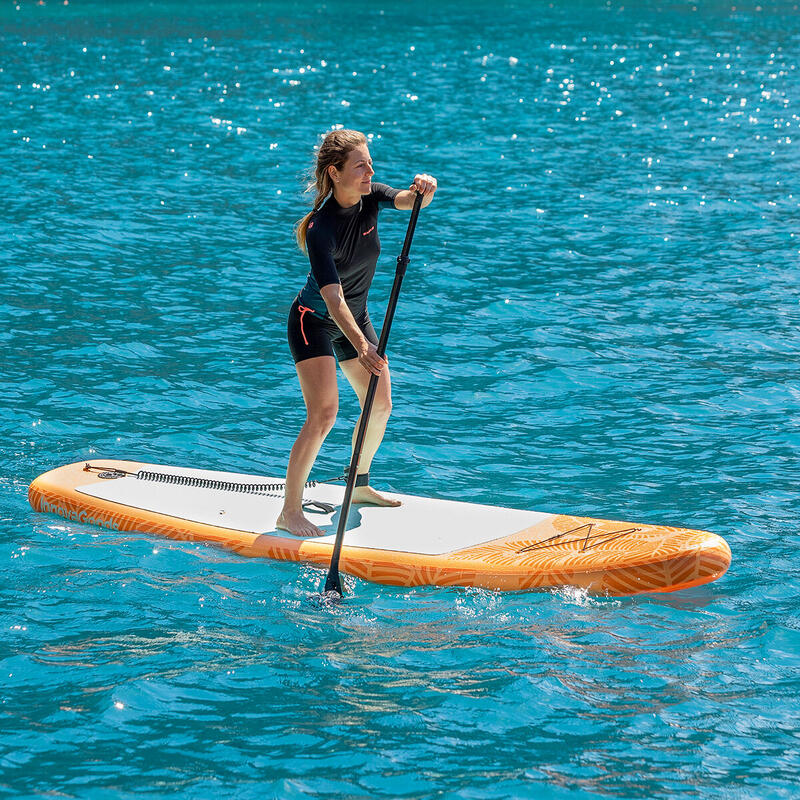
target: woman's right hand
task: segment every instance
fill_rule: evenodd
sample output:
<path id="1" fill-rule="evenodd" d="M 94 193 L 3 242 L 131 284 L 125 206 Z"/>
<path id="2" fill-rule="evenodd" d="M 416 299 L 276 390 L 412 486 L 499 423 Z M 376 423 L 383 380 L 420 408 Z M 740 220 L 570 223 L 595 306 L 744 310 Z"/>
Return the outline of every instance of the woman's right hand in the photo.
<path id="1" fill-rule="evenodd" d="M 376 375 L 380 375 L 382 369 L 385 365 L 386 361 L 378 355 L 376 345 L 365 339 L 358 356 L 359 363 L 370 373 Z"/>

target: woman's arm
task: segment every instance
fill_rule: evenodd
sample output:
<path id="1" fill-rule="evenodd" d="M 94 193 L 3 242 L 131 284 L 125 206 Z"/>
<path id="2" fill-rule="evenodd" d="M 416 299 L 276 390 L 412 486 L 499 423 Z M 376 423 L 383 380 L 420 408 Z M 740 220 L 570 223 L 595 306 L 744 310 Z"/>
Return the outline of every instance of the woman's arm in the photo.
<path id="1" fill-rule="evenodd" d="M 422 205 L 423 208 L 429 205 L 432 201 L 437 188 L 437 181 L 433 176 L 426 174 L 418 174 L 415 177 L 410 189 L 401 191 L 396 196 L 394 202 L 395 208 L 403 210 L 412 210 L 416 194 L 420 192 L 423 196 Z"/>
<path id="2" fill-rule="evenodd" d="M 364 336 L 345 301 L 340 283 L 333 283 L 321 287 L 320 292 L 325 302 L 330 315 L 356 350 L 358 354 L 358 360 L 366 370 L 378 376 L 386 362 L 378 355 L 376 346 Z"/>

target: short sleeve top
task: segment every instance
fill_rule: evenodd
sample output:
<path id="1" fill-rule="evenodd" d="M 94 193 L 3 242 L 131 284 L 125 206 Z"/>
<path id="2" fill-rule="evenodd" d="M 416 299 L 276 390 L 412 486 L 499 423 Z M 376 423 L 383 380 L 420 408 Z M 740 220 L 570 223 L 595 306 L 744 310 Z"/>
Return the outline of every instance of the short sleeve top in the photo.
<path id="1" fill-rule="evenodd" d="M 370 286 L 374 276 L 380 249 L 377 225 L 378 212 L 385 207 L 394 208 L 394 200 L 399 191 L 385 184 L 373 182 L 369 194 L 363 195 L 358 203 L 350 207 L 341 207 L 332 194 L 312 217 L 308 225 L 306 243 L 311 268 L 305 285 L 299 295 L 299 302 L 322 315 L 327 315 L 327 309 L 320 292 L 322 286 L 340 282 L 346 303 L 356 319 L 364 315 Z"/>

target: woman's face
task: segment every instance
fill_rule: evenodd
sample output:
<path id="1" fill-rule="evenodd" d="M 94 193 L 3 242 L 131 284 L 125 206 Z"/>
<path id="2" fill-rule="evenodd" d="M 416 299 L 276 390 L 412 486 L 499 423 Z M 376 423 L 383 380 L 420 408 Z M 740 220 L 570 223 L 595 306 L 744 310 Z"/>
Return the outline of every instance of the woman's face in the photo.
<path id="1" fill-rule="evenodd" d="M 372 167 L 372 161 L 367 145 L 362 145 L 351 150 L 344 165 L 341 170 L 331 167 L 331 176 L 334 181 L 334 185 L 342 195 L 356 197 L 362 195 L 371 193 L 371 178 L 374 174 Z"/>

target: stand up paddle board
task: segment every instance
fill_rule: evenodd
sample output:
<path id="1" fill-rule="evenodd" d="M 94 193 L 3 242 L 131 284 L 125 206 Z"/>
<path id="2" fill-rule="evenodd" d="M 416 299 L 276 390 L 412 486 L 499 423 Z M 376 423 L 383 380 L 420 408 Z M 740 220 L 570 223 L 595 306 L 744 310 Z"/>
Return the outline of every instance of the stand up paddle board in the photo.
<path id="1" fill-rule="evenodd" d="M 621 595 L 673 591 L 714 581 L 726 573 L 732 554 L 723 537 L 704 531 L 536 512 L 397 494 L 390 494 L 403 502 L 397 509 L 353 504 L 348 517 L 340 564 L 341 571 L 376 583 L 405 586 L 472 586 L 495 590 L 525 590 L 576 585 L 596 594 Z M 327 535 L 304 539 L 273 527 L 283 503 L 282 479 L 107 459 L 66 465 L 38 476 L 29 487 L 29 501 L 35 510 L 120 531 L 134 531 L 222 545 L 242 555 L 308 562 L 328 567 L 345 487 L 321 482 L 303 491 L 306 513 Z"/>

